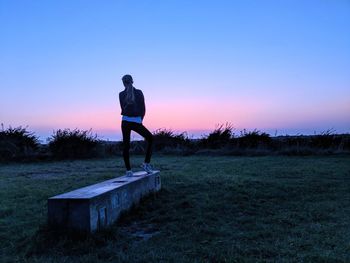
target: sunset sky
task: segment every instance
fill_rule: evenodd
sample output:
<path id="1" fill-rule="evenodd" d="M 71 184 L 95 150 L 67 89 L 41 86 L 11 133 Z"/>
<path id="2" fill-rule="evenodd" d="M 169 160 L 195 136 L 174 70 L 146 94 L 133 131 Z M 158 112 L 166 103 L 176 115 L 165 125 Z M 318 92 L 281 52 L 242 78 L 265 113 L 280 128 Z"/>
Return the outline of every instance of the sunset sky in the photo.
<path id="1" fill-rule="evenodd" d="M 72 0 L 32 1 L 0 0 L 0 87 L 1 91 L 0 112 L 0 122 L 6 127 L 26 126 L 43 138 L 50 136 L 53 130 L 64 128 L 91 129 L 105 139 L 121 140 L 120 124 L 121 120 L 118 93 L 123 89 L 121 78 L 125 73 L 134 76 L 134 86 L 144 91 L 147 111 L 144 123 L 151 131 L 162 128 L 184 131 L 197 137 L 214 129 L 216 124 L 230 122 L 237 130 L 254 128 L 274 134 L 311 134 L 333 128 L 337 133 L 350 132 L 350 0 L 307 0 L 266 1 L 256 0 L 199 1 L 182 0 L 106 1 Z"/>

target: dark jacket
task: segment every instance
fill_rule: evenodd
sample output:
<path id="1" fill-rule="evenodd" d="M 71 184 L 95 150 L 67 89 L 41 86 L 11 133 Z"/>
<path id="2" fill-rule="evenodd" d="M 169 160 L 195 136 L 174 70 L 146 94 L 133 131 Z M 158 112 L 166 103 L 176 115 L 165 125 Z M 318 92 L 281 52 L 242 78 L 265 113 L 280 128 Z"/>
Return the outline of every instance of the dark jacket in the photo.
<path id="1" fill-rule="evenodd" d="M 134 102 L 130 103 L 127 103 L 126 98 L 126 94 L 127 96 L 126 90 L 123 91 L 119 93 L 119 98 L 121 109 L 121 115 L 132 117 L 142 116 L 142 120 L 145 114 L 145 106 L 144 97 L 142 91 L 135 88 L 134 90 L 135 94 L 135 98 Z"/>

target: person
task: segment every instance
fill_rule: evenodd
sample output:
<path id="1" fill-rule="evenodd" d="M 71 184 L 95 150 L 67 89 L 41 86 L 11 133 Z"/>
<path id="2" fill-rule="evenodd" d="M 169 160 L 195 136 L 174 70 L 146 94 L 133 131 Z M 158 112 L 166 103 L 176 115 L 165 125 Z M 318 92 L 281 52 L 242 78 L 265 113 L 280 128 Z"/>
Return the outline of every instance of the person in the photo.
<path id="1" fill-rule="evenodd" d="M 145 107 L 144 96 L 141 90 L 137 89 L 133 86 L 133 79 L 131 75 L 125 75 L 122 77 L 122 81 L 125 88 L 123 91 L 119 93 L 119 98 L 121 109 L 122 121 L 121 125 L 123 140 L 123 157 L 126 169 L 126 176 L 132 176 L 133 174 L 131 168 L 129 152 L 130 148 L 130 137 L 131 131 L 134 131 L 141 135 L 145 139 L 147 143 L 147 147 L 144 162 L 141 166 L 147 173 L 152 173 L 153 169 L 151 165 L 150 165 L 152 150 L 153 135 L 142 123 L 145 115 L 146 109 Z"/>

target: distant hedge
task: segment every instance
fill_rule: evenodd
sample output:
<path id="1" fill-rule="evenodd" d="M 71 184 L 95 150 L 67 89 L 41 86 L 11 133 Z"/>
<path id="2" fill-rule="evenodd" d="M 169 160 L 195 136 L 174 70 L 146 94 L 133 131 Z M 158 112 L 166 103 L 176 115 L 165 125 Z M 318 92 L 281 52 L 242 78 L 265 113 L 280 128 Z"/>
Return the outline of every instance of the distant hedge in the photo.
<path id="1" fill-rule="evenodd" d="M 332 130 L 328 130 L 319 134 L 307 136 L 302 135 L 294 136 L 284 136 L 272 137 L 268 134 L 255 129 L 251 131 L 243 130 L 236 134 L 232 124 L 227 123 L 225 124 L 217 125 L 213 131 L 199 139 L 190 139 L 186 132 L 181 133 L 177 133 L 169 129 L 159 129 L 153 132 L 154 140 L 154 145 L 153 149 L 154 153 L 181 155 L 200 154 L 231 155 L 302 155 L 327 154 L 350 154 L 350 134 L 337 134 Z M 0 131 L 0 162 L 17 161 L 35 161 L 59 159 L 80 159 L 96 157 L 120 156 L 122 152 L 123 146 L 123 142 L 112 142 L 99 140 L 97 135 L 93 134 L 91 130 L 67 129 L 61 129 L 54 131 L 52 136 L 48 140 L 48 144 L 40 144 L 37 135 L 20 126 L 16 128 L 9 127 Z M 145 147 L 145 141 L 132 141 L 130 150 L 132 154 L 143 154 Z"/>

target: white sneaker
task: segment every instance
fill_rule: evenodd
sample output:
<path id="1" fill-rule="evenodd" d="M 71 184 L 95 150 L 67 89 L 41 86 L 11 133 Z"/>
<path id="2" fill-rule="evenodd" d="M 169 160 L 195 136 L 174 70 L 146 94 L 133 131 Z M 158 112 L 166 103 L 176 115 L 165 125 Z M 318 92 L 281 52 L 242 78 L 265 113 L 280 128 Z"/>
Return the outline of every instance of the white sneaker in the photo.
<path id="1" fill-rule="evenodd" d="M 126 171 L 126 175 L 125 173 L 126 177 L 132 177 L 133 175 L 133 174 L 132 170 L 130 170 Z"/>
<path id="2" fill-rule="evenodd" d="M 153 173 L 153 167 L 148 163 L 143 163 L 141 166 L 141 168 L 149 174 Z"/>

